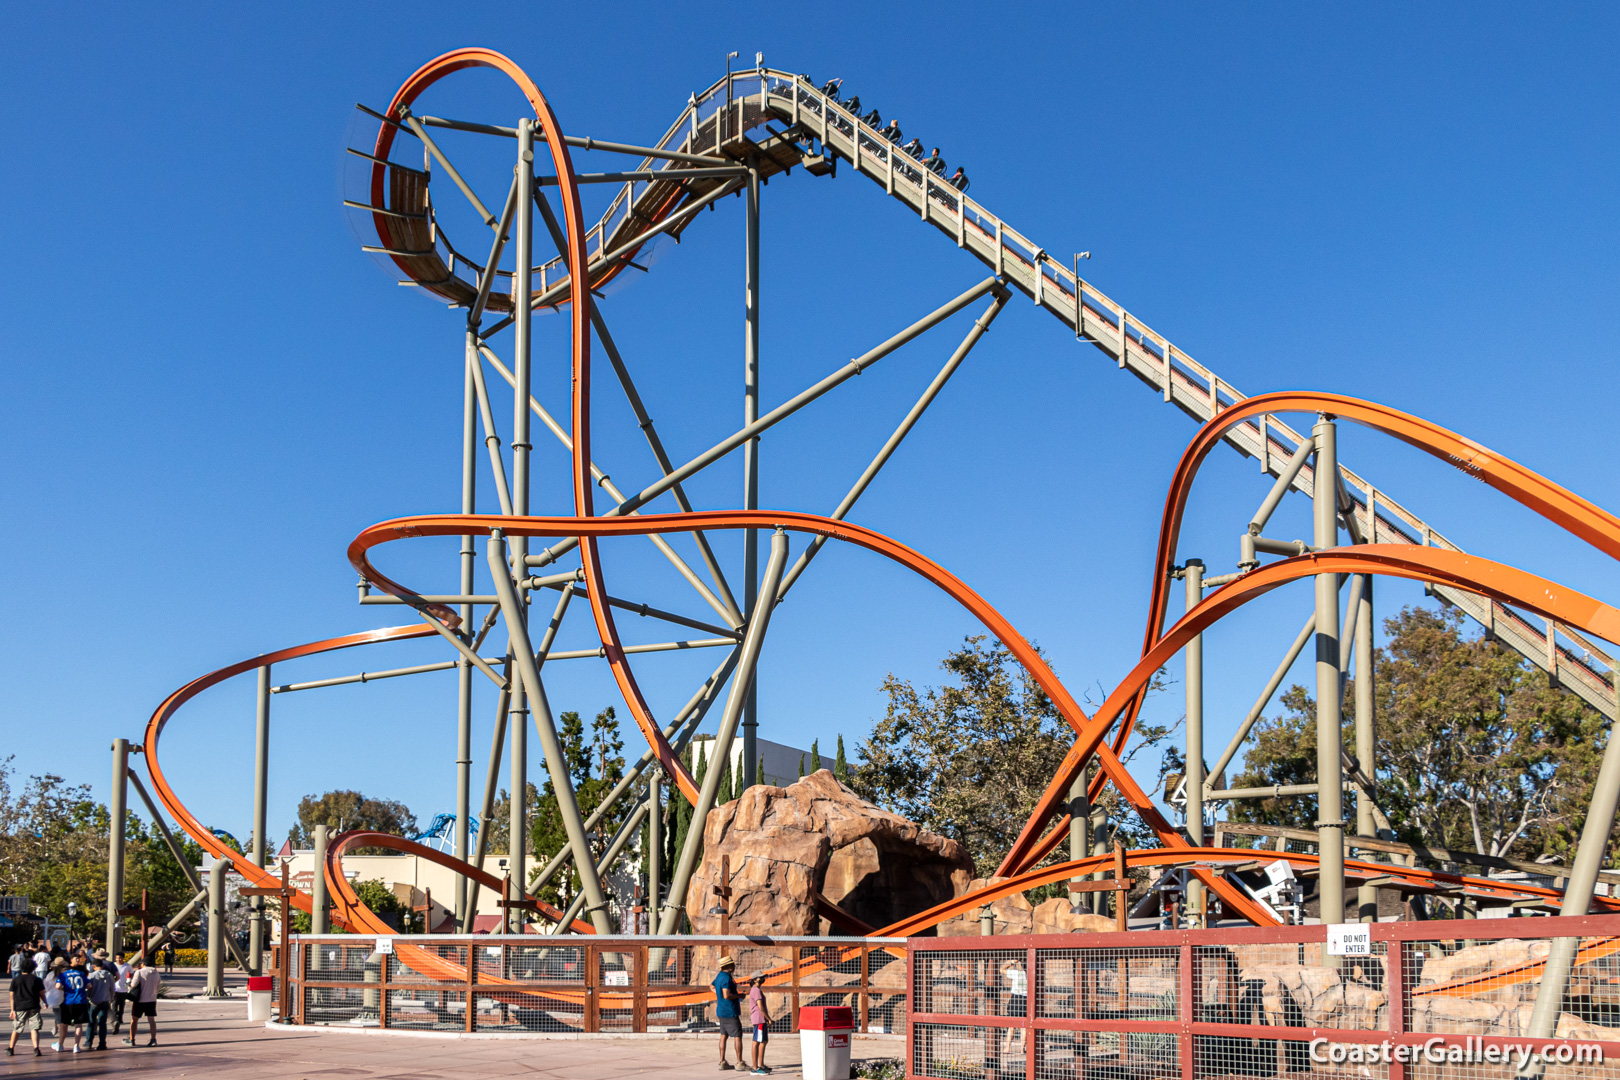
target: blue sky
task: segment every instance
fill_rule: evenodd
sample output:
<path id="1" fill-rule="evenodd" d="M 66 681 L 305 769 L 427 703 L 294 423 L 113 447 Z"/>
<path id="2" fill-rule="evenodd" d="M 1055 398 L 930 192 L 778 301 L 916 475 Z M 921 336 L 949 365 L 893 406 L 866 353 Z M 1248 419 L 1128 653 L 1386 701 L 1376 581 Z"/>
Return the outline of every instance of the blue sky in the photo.
<path id="1" fill-rule="evenodd" d="M 1610 325 L 1617 287 L 1615 10 L 1602 5 L 1262 5 L 820 6 L 806 23 L 755 5 L 615 5 L 526 14 L 426 5 L 17 9 L 9 14 L 0 84 L 8 109 L 0 311 L 3 588 L 12 608 L 0 646 L 4 747 L 21 773 L 55 771 L 106 794 L 110 738 L 138 739 L 154 706 L 195 674 L 274 648 L 396 621 L 356 604 L 344 547 L 363 526 L 391 516 L 456 509 L 459 496 L 460 340 L 456 316 L 389 282 L 361 252 L 339 209 L 342 150 L 357 100 L 380 108 L 416 66 L 450 47 L 477 43 L 504 50 L 537 78 L 568 131 L 633 142 L 655 140 L 732 50 L 823 79 L 834 76 L 969 172 L 976 198 L 1053 253 L 1091 249 L 1087 278 L 1245 392 L 1311 386 L 1373 398 L 1449 425 L 1612 508 L 1620 489 L 1608 452 L 1619 398 Z M 1099 701 L 1137 655 L 1163 488 L 1194 425 L 1017 298 L 851 517 L 917 547 L 966 579 L 1042 647 L 1077 693 Z M 861 178 L 795 175 L 765 189 L 762 364 L 769 407 L 983 277 L 983 268 Z M 761 676 L 762 736 L 791 744 L 861 738 L 881 711 L 883 675 L 937 682 L 937 660 L 975 627 L 922 583 L 857 552 L 829 549 L 777 615 Z M 675 459 L 707 448 L 740 420 L 742 216 L 729 200 L 602 306 Z M 282 836 L 299 796 L 343 785 L 406 802 L 424 819 L 453 806 L 454 677 L 445 673 L 276 699 L 270 835 Z M 761 486 L 765 506 L 828 512 L 955 344 L 965 316 L 911 346 L 766 438 Z M 1529 567 L 1605 599 L 1620 582 L 1611 563 L 1443 465 L 1363 430 L 1343 431 L 1341 456 L 1469 550 Z M 205 694 L 170 725 L 162 760 L 177 789 L 204 820 L 245 836 L 250 818 L 253 687 L 244 679 Z M 1252 605 L 1207 639 L 1209 743 L 1223 746 L 1311 603 L 1304 584 Z M 1193 499 L 1183 551 L 1229 570 L 1240 529 L 1266 490 L 1253 463 L 1218 451 Z M 704 610 L 642 542 L 609 545 L 610 580 L 701 617 Z M 654 474 L 601 367 L 598 459 L 630 489 Z M 278 683 L 441 659 L 434 645 L 403 645 L 289 666 Z M 655 710 L 667 717 L 720 657 L 712 653 L 640 665 Z M 496 79 L 473 76 L 445 90 L 441 108 L 510 124 L 522 103 Z M 453 544 L 384 551 L 381 564 L 428 592 L 454 588 Z M 583 661 L 550 676 L 554 705 L 591 713 L 617 699 L 604 670 Z M 566 325 L 537 322 L 536 393 L 566 408 Z M 564 512 L 566 457 L 538 444 L 536 511 Z M 729 460 L 692 488 L 700 505 L 738 505 L 740 464 Z M 481 689 L 473 772 L 481 776 L 492 717 Z M 1304 536 L 1309 512 L 1292 499 L 1276 531 Z M 1392 582 L 1378 593 L 1386 615 L 1422 592 Z M 629 619 L 627 640 L 655 640 L 658 630 Z M 617 168 L 620 159 L 582 154 L 581 168 Z M 1180 686 L 1152 707 L 1178 716 Z"/>

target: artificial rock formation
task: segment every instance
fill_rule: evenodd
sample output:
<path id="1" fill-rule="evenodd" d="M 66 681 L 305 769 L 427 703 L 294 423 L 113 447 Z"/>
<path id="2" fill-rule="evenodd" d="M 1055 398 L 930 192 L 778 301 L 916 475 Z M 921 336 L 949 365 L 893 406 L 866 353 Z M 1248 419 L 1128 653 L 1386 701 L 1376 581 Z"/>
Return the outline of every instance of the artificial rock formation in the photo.
<path id="1" fill-rule="evenodd" d="M 829 923 L 818 910 L 817 894 L 869 927 L 877 929 L 951 899 L 966 889 L 973 870 L 971 858 L 959 842 L 934 834 L 853 794 L 825 768 L 787 787 L 756 785 L 735 800 L 711 811 L 705 824 L 703 861 L 687 889 L 686 910 L 696 934 L 718 934 L 721 918 L 709 912 L 718 906 L 722 857 L 730 857 L 730 932 L 763 935 L 849 934 L 853 928 Z"/>
<path id="2" fill-rule="evenodd" d="M 1117 925 L 1112 918 L 1085 912 L 1075 912 L 1065 897 L 1053 897 L 1034 907 L 1022 893 L 1015 893 L 993 901 L 990 905 L 995 920 L 994 934 L 1058 934 L 1117 930 Z M 939 924 L 938 937 L 975 936 L 982 934 L 982 906 Z M 976 879 L 969 883 L 965 891 L 969 893 L 977 892 L 1006 879 L 999 877 Z"/>

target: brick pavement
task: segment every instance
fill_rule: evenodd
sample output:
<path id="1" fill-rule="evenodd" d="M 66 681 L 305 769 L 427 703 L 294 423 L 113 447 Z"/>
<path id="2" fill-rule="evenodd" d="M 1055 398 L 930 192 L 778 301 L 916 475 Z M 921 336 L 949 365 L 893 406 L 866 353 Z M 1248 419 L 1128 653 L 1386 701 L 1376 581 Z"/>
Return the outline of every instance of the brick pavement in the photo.
<path id="1" fill-rule="evenodd" d="M 377 1034 L 350 1030 L 274 1029 L 246 1022 L 240 980 L 231 979 L 238 997 L 227 1001 L 192 999 L 165 1000 L 159 1004 L 159 1046 L 128 1048 L 113 1037 L 106 1052 L 52 1053 L 36 1060 L 23 1042 L 16 1058 L 0 1057 L 0 1078 L 20 1076 L 73 1080 L 129 1075 L 165 1080 L 183 1077 L 193 1080 L 280 1080 L 284 1078 L 344 1080 L 498 1080 L 509 1077 L 603 1080 L 620 1077 L 654 1077 L 666 1080 L 739 1075 L 717 1071 L 718 1037 L 597 1039 L 453 1038 L 407 1034 Z M 778 1077 L 800 1077 L 797 1036 L 779 1036 L 772 1040 L 768 1060 Z M 856 1037 L 855 1057 L 897 1057 L 903 1055 L 903 1042 L 895 1037 Z M 200 973 L 180 972 L 169 982 L 177 994 L 201 989 Z"/>

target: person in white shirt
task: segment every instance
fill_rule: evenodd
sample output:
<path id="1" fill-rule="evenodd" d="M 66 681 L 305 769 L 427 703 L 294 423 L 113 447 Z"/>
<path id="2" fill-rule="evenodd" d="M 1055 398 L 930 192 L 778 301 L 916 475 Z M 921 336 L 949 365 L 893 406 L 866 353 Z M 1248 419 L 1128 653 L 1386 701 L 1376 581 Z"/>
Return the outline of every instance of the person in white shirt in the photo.
<path id="1" fill-rule="evenodd" d="M 51 955 L 42 943 L 40 948 L 33 954 L 33 963 L 36 975 L 43 980 L 50 969 Z"/>
<path id="2" fill-rule="evenodd" d="M 133 973 L 133 968 L 125 961 L 125 954 L 117 953 L 114 959 L 115 980 L 113 988 L 113 1033 L 117 1034 L 121 1029 L 124 1019 L 125 1002 L 129 999 L 129 980 Z"/>
<path id="3" fill-rule="evenodd" d="M 157 1041 L 156 1006 L 161 978 L 156 968 L 142 956 L 138 955 L 133 976 L 129 983 L 133 1006 L 130 1035 L 124 1039 L 126 1045 L 135 1045 L 134 1037 L 138 1028 L 138 1021 L 143 1015 L 149 1019 L 150 1039 L 146 1046 L 155 1046 Z"/>

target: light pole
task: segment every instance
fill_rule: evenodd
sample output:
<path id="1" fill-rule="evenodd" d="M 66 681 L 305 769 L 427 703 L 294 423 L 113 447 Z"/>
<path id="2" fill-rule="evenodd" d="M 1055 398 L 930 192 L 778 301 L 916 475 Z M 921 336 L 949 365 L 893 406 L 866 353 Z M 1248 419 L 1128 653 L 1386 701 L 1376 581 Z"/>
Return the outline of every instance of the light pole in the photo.
<path id="1" fill-rule="evenodd" d="M 74 901 L 69 901 L 67 905 L 68 925 L 68 937 L 70 944 L 74 938 L 74 926 L 78 905 Z"/>
<path id="2" fill-rule="evenodd" d="M 1081 259 L 1090 260 L 1092 252 L 1088 251 L 1075 253 L 1073 257 L 1073 271 L 1075 282 L 1075 311 L 1074 323 L 1077 340 L 1092 340 L 1085 335 L 1083 327 L 1083 290 L 1082 281 L 1079 271 L 1078 264 Z"/>

